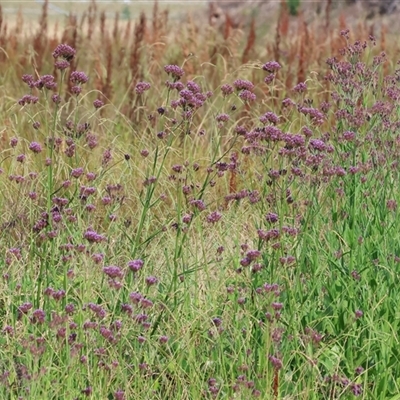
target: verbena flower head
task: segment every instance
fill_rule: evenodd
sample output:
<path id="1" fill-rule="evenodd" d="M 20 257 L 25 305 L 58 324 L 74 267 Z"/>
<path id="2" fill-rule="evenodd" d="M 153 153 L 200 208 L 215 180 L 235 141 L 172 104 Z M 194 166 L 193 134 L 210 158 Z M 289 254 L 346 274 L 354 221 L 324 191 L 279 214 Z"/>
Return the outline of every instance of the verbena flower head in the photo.
<path id="1" fill-rule="evenodd" d="M 75 83 L 76 84 L 83 84 L 87 82 L 89 78 L 88 77 L 84 72 L 77 71 L 73 71 L 70 77 L 71 82 Z"/>
<path id="2" fill-rule="evenodd" d="M 175 81 L 179 80 L 184 74 L 184 73 L 183 69 L 176 65 L 168 65 L 164 66 L 164 71 L 173 77 Z"/>
<path id="3" fill-rule="evenodd" d="M 117 266 L 108 266 L 103 268 L 103 272 L 108 276 L 113 279 L 115 278 L 119 278 L 122 279 L 124 275 L 124 274 L 121 268 Z"/>
<path id="4" fill-rule="evenodd" d="M 123 390 L 116 390 L 118 391 L 114 392 L 114 399 L 117 400 L 125 400 L 125 394 Z"/>
<path id="5" fill-rule="evenodd" d="M 299 93 L 301 93 L 305 91 L 306 91 L 307 87 L 305 82 L 301 82 L 297 84 L 293 89 L 295 91 Z"/>
<path id="6" fill-rule="evenodd" d="M 34 311 L 33 311 L 31 320 L 33 324 L 34 323 L 44 323 L 45 319 L 45 313 L 42 309 L 38 309 Z"/>
<path id="7" fill-rule="evenodd" d="M 78 86 L 76 85 L 71 88 L 71 93 L 75 95 L 79 95 L 82 91 L 82 90 L 81 86 Z"/>
<path id="8" fill-rule="evenodd" d="M 66 44 L 61 44 L 56 47 L 52 54 L 55 59 L 59 58 L 63 58 L 69 62 L 73 59 L 76 53 L 76 50 L 70 46 Z"/>
<path id="9" fill-rule="evenodd" d="M 201 92 L 200 86 L 195 82 L 193 81 L 188 81 L 186 85 L 187 89 L 191 91 L 193 93 L 197 93 Z"/>
<path id="10" fill-rule="evenodd" d="M 268 62 L 262 66 L 262 69 L 270 73 L 273 73 L 281 69 L 281 65 L 278 62 L 274 61 L 270 61 Z"/>
<path id="11" fill-rule="evenodd" d="M 230 85 L 229 84 L 225 84 L 221 86 L 221 90 L 224 96 L 227 96 L 233 93 L 234 92 L 234 88 Z"/>
<path id="12" fill-rule="evenodd" d="M 158 283 L 158 278 L 154 276 L 147 276 L 145 280 L 147 285 L 149 286 L 154 285 Z"/>
<path id="13" fill-rule="evenodd" d="M 55 89 L 57 85 L 55 81 L 55 79 L 53 75 L 42 75 L 39 80 L 35 82 L 35 86 L 39 89 L 41 89 L 44 87 L 47 89 L 52 90 L 50 89 Z"/>
<path id="14" fill-rule="evenodd" d="M 278 123 L 279 123 L 279 118 L 275 113 L 271 112 L 266 112 L 264 115 L 259 118 L 262 123 L 264 124 L 271 123 L 275 125 Z"/>
<path id="15" fill-rule="evenodd" d="M 128 262 L 128 266 L 131 271 L 136 272 L 137 272 L 142 269 L 142 268 L 144 264 L 143 260 L 139 259 L 135 259 L 137 260 L 132 260 Z"/>
<path id="16" fill-rule="evenodd" d="M 244 101 L 255 101 L 256 99 L 256 95 L 250 91 L 248 90 L 243 90 L 239 93 L 239 97 Z"/>
<path id="17" fill-rule="evenodd" d="M 33 104 L 37 103 L 39 99 L 38 98 L 37 96 L 29 95 L 24 95 L 18 102 L 19 105 L 23 106 L 27 104 Z"/>
<path id="18" fill-rule="evenodd" d="M 254 84 L 251 82 L 247 80 L 237 79 L 239 80 L 235 80 L 233 84 L 237 90 L 244 90 L 253 91 L 254 89 Z"/>
<path id="19" fill-rule="evenodd" d="M 90 228 L 86 230 L 86 231 L 84 234 L 84 238 L 90 242 L 93 243 L 98 243 L 105 240 L 106 239 L 105 236 L 99 234 L 92 229 Z"/>
<path id="20" fill-rule="evenodd" d="M 141 94 L 150 89 L 151 86 L 150 83 L 146 82 L 138 82 L 135 87 L 135 91 L 137 94 Z"/>
<path id="21" fill-rule="evenodd" d="M 215 211 L 211 213 L 207 216 L 207 221 L 210 223 L 215 223 L 219 221 L 222 217 L 222 214 L 220 212 L 216 211 Z"/>
<path id="22" fill-rule="evenodd" d="M 31 142 L 29 146 L 29 148 L 32 152 L 36 153 L 40 153 L 42 150 L 42 146 L 37 142 Z"/>
<path id="23" fill-rule="evenodd" d="M 70 63 L 66 60 L 59 60 L 54 63 L 55 68 L 62 71 L 63 70 L 67 69 L 70 65 Z"/>
<path id="24" fill-rule="evenodd" d="M 97 109 L 98 109 L 104 106 L 104 102 L 99 99 L 97 99 L 93 102 L 93 106 Z"/>
<path id="25" fill-rule="evenodd" d="M 33 88 L 34 86 L 35 81 L 33 75 L 28 74 L 24 74 L 23 76 L 22 74 L 22 81 L 27 84 L 30 88 Z"/>
<path id="26" fill-rule="evenodd" d="M 227 114 L 223 113 L 221 114 L 220 114 L 216 116 L 216 120 L 219 122 L 225 122 L 229 120 L 229 115 Z"/>
<path id="27" fill-rule="evenodd" d="M 56 104 L 59 104 L 61 101 L 61 97 L 59 96 L 61 95 L 55 94 L 51 96 L 52 101 Z"/>

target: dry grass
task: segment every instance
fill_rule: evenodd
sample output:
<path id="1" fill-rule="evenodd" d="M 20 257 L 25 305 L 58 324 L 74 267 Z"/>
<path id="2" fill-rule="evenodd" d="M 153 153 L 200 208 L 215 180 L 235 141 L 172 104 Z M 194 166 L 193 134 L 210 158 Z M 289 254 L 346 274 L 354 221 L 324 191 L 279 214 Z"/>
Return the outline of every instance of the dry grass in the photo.
<path id="1" fill-rule="evenodd" d="M 285 1 L 281 2 L 276 14 L 271 13 L 263 20 L 264 25 L 260 27 L 260 18 L 244 17 L 238 27 L 229 13 L 224 13 L 223 24 L 218 27 L 212 6 L 207 12 L 189 13 L 178 21 L 173 16 L 176 4 L 165 10 L 163 2 L 147 3 L 140 3 L 147 12 L 142 12 L 137 19 L 127 21 L 122 19 L 119 2 L 105 12 L 105 4 L 92 1 L 88 4 L 78 2 L 74 14 L 70 13 L 63 21 L 57 20 L 50 15 L 47 0 L 41 7 L 41 14 L 36 23 L 28 19 L 20 12 L 16 15 L 14 24 L 2 16 L 0 20 L 0 72 L 4 73 L 14 90 L 6 94 L 16 98 L 23 94 L 19 88 L 20 76 L 25 73 L 53 73 L 47 60 L 51 60 L 51 51 L 60 42 L 67 43 L 78 49 L 80 55 L 74 67 L 84 70 L 94 76 L 96 89 L 100 92 L 103 100 L 115 106 L 117 110 L 134 122 L 139 117 L 138 110 L 141 106 L 135 103 L 132 87 L 140 80 L 151 80 L 156 87 L 165 84 L 158 73 L 165 64 L 184 65 L 189 79 L 202 75 L 212 86 L 232 75 L 239 77 L 238 69 L 251 72 L 252 66 L 273 59 L 285 65 L 285 74 L 281 76 L 288 93 L 295 84 L 307 79 L 312 71 L 320 70 L 329 56 L 338 52 L 345 42 L 337 32 L 352 24 L 359 39 L 367 39 L 370 33 L 380 38 L 378 51 L 387 51 L 394 55 L 398 54 L 397 42 L 389 39 L 392 35 L 385 21 L 355 21 L 349 17 L 351 13 L 333 9 L 330 0 L 319 12 L 319 17 L 310 19 L 311 9 L 305 8 L 298 18 L 290 17 Z M 389 64 L 385 67 L 387 71 L 394 66 Z M 287 94 L 282 90 L 280 98 Z"/>

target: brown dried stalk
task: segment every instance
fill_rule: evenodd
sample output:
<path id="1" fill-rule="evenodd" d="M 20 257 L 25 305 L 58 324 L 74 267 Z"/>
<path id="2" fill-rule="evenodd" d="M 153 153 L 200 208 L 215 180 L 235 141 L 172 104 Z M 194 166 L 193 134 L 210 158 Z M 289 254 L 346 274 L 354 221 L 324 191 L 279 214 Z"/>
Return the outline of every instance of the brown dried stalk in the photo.
<path id="1" fill-rule="evenodd" d="M 63 38 L 65 38 L 64 43 L 68 44 L 72 47 L 76 49 L 77 47 L 78 25 L 77 20 L 77 16 L 69 13 L 68 21 L 63 33 Z M 71 89 L 73 85 L 70 79 L 71 73 L 75 70 L 76 66 L 75 57 L 70 61 L 70 65 L 67 81 L 67 89 L 65 97 L 65 101 L 67 102 L 71 96 Z"/>
<path id="2" fill-rule="evenodd" d="M 254 46 L 256 38 L 255 25 L 255 20 L 256 19 L 252 18 L 250 29 L 245 49 L 244 50 L 242 58 L 242 63 L 246 63 L 249 59 L 249 55 Z"/>
<path id="3" fill-rule="evenodd" d="M 298 82 L 304 82 L 306 77 L 305 66 L 307 63 L 306 57 L 307 59 L 306 50 L 307 44 L 309 44 L 309 37 L 307 25 L 303 20 L 302 26 L 303 24 L 303 29 L 300 40 L 299 60 L 299 64 L 297 78 Z"/>
<path id="4" fill-rule="evenodd" d="M 119 41 L 119 14 L 120 13 L 116 12 L 114 20 L 113 37 L 115 42 L 118 43 Z"/>
<path id="5" fill-rule="evenodd" d="M 157 41 L 159 32 L 159 22 L 160 24 L 159 17 L 159 13 L 158 0 L 155 0 L 153 5 L 152 22 L 152 41 L 153 43 Z"/>
<path id="6" fill-rule="evenodd" d="M 106 15 L 104 10 L 103 10 L 100 15 L 100 33 L 102 42 L 103 42 L 105 37 L 108 32 L 106 32 L 106 27 L 105 29 L 106 21 Z"/>
<path id="7" fill-rule="evenodd" d="M 38 31 L 35 36 L 33 42 L 33 47 L 35 52 L 37 56 L 35 60 L 35 66 L 36 70 L 40 73 L 42 65 L 44 58 L 44 53 L 47 47 L 48 35 L 48 0 L 44 0 L 42 9 L 42 13 L 39 20 L 39 27 Z"/>
<path id="8" fill-rule="evenodd" d="M 0 38 L 1 36 L 3 24 L 3 12 L 1 4 L 0 5 Z"/>
<path id="9" fill-rule="evenodd" d="M 229 37 L 233 26 L 232 21 L 232 20 L 230 17 L 229 13 L 226 13 L 226 17 L 224 27 L 224 38 L 226 41 Z"/>
<path id="10" fill-rule="evenodd" d="M 133 87 L 137 81 L 139 73 L 140 60 L 142 43 L 143 43 L 146 32 L 146 15 L 142 12 L 140 16 L 139 23 L 135 26 L 134 35 L 134 41 L 132 50 L 131 50 L 129 66 L 131 74 L 131 79 L 127 86 L 129 91 L 128 96 L 131 105 L 134 99 L 134 94 Z M 128 117 L 132 118 L 135 111 L 135 107 L 132 107 Z"/>
<path id="11" fill-rule="evenodd" d="M 91 0 L 91 2 L 88 9 L 88 32 L 87 36 L 89 40 L 91 39 L 95 28 L 95 23 L 97 12 L 97 7 L 96 2 L 95 0 Z"/>
<path id="12" fill-rule="evenodd" d="M 111 40 L 107 40 L 107 60 L 106 71 L 107 73 L 105 81 L 101 91 L 103 94 L 105 100 L 107 99 L 111 99 L 113 90 L 112 85 L 112 81 L 111 83 L 112 77 L 113 55 L 113 43 Z"/>
<path id="13" fill-rule="evenodd" d="M 327 29 L 329 29 L 330 23 L 330 14 L 332 6 L 332 0 L 327 0 L 327 2 L 325 10 L 325 14 L 326 18 L 325 27 Z"/>

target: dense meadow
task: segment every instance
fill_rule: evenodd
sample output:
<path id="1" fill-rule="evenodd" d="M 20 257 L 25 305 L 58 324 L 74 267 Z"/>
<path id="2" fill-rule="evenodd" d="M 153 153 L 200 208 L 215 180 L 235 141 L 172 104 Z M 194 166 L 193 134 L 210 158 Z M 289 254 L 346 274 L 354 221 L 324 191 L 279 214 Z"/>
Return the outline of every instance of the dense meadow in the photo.
<path id="1" fill-rule="evenodd" d="M 21 13 L 12 27 L 0 12 L 0 399 L 8 399 L 325 399 L 400 399 L 399 299 L 400 227 L 399 207 L 400 93 L 399 45 L 383 23 L 358 20 L 347 30 L 346 13 L 333 15 L 330 0 L 317 20 L 306 23 L 306 15 L 291 17 L 283 2 L 279 15 L 261 23 L 250 19 L 235 27 L 228 15 L 216 28 L 213 13 L 201 19 L 188 16 L 176 23 L 155 3 L 152 13 L 135 21 L 109 20 L 93 1 L 81 18 L 72 15 L 57 24 L 49 21 L 46 2 L 37 25 L 28 26 Z"/>

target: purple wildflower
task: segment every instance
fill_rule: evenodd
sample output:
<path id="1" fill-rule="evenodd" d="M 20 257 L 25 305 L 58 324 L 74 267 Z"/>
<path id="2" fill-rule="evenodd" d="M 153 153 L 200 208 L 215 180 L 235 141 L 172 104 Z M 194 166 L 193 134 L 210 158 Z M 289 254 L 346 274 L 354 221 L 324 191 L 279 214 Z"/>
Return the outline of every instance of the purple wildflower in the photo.
<path id="1" fill-rule="evenodd" d="M 84 234 L 84 238 L 88 240 L 89 242 L 94 243 L 98 243 L 105 240 L 107 238 L 104 236 L 99 234 L 92 229 L 90 228 L 88 228 Z"/>
<path id="2" fill-rule="evenodd" d="M 139 304 L 140 302 L 143 298 L 143 297 L 140 293 L 136 292 L 131 292 L 133 293 L 130 293 L 129 297 L 131 301 L 135 304 Z"/>
<path id="3" fill-rule="evenodd" d="M 81 390 L 81 393 L 88 397 L 91 395 L 92 391 L 92 387 L 89 386 L 85 388 L 86 389 Z"/>
<path id="4" fill-rule="evenodd" d="M 244 101 L 255 101 L 256 99 L 256 95 L 250 91 L 248 90 L 244 90 L 239 93 L 239 97 Z"/>
<path id="5" fill-rule="evenodd" d="M 128 262 L 128 266 L 131 271 L 136 272 L 143 268 L 144 263 L 143 260 L 139 259 L 135 259 L 137 260 L 132 260 Z"/>
<path id="6" fill-rule="evenodd" d="M 81 86 L 80 86 L 74 85 L 76 86 L 72 86 L 71 89 L 71 93 L 77 95 L 79 95 L 82 91 L 82 90 Z"/>
<path id="7" fill-rule="evenodd" d="M 306 91 L 307 87 L 305 83 L 303 82 L 298 83 L 293 89 L 296 92 L 301 93 L 305 91 Z"/>
<path id="8" fill-rule="evenodd" d="M 64 70 L 70 66 L 70 63 L 66 60 L 59 60 L 54 63 L 54 67 L 59 70 Z"/>
<path id="9" fill-rule="evenodd" d="M 13 136 L 10 140 L 10 146 L 14 148 L 17 146 L 18 142 L 18 138 L 14 137 Z"/>
<path id="10" fill-rule="evenodd" d="M 27 74 L 25 74 L 21 76 L 23 77 L 21 78 L 24 83 L 28 84 L 29 87 L 33 89 L 35 81 L 33 75 Z"/>
<path id="11" fill-rule="evenodd" d="M 260 257 L 261 256 L 261 252 L 258 250 L 248 250 L 246 254 L 246 258 L 251 261 L 253 261 Z"/>
<path id="12" fill-rule="evenodd" d="M 362 388 L 362 384 L 351 383 L 351 390 L 354 395 L 357 396 L 361 395 L 363 392 Z"/>
<path id="13" fill-rule="evenodd" d="M 355 369 L 355 373 L 356 375 L 360 375 L 364 372 L 364 368 L 361 366 L 360 366 Z"/>
<path id="14" fill-rule="evenodd" d="M 204 200 L 191 200 L 190 203 L 191 204 L 195 206 L 199 211 L 202 211 L 206 209 L 206 207 L 203 201 Z"/>
<path id="15" fill-rule="evenodd" d="M 275 311 L 280 310 L 283 308 L 283 304 L 278 302 L 273 302 L 271 305 L 271 306 Z"/>
<path id="16" fill-rule="evenodd" d="M 265 217 L 267 222 L 271 223 L 275 223 L 277 222 L 279 218 L 277 214 L 269 212 L 270 213 L 267 213 Z"/>
<path id="17" fill-rule="evenodd" d="M 221 90 L 224 96 L 227 96 L 233 93 L 234 89 L 231 85 L 227 84 L 225 84 L 221 86 Z"/>
<path id="18" fill-rule="evenodd" d="M 229 115 L 224 113 L 220 114 L 216 116 L 216 121 L 221 122 L 225 122 L 229 120 Z"/>
<path id="19" fill-rule="evenodd" d="M 327 146 L 326 145 L 322 140 L 318 139 L 311 139 L 309 145 L 310 143 L 310 147 L 318 151 L 322 151 L 326 150 Z"/>
<path id="20" fill-rule="evenodd" d="M 138 335 L 138 339 L 137 337 L 139 343 L 142 344 L 146 341 L 146 338 L 144 336 L 140 335 L 139 337 Z"/>
<path id="21" fill-rule="evenodd" d="M 211 213 L 207 216 L 207 221 L 210 223 L 215 223 L 219 221 L 222 217 L 222 214 L 217 211 L 215 211 Z"/>
<path id="22" fill-rule="evenodd" d="M 31 303 L 27 302 L 25 303 L 24 303 L 18 307 L 18 315 L 20 319 L 23 314 L 27 314 L 29 310 L 33 307 Z"/>
<path id="23" fill-rule="evenodd" d="M 71 176 L 75 178 L 79 178 L 83 173 L 83 168 L 81 167 L 77 168 L 76 168 L 71 171 Z"/>
<path id="24" fill-rule="evenodd" d="M 36 83 L 35 81 L 35 85 L 38 89 L 42 89 L 44 87 L 50 90 L 56 88 L 57 85 L 55 81 L 54 82 L 55 79 L 53 75 L 44 75 L 40 77 L 40 78 Z"/>
<path id="25" fill-rule="evenodd" d="M 122 279 L 124 274 L 120 267 L 116 266 L 108 266 L 103 268 L 103 272 L 108 276 L 113 279 L 118 278 Z"/>
<path id="26" fill-rule="evenodd" d="M 237 90 L 242 90 L 253 91 L 254 89 L 254 84 L 251 82 L 247 80 L 237 79 L 239 80 L 235 80 L 233 84 L 234 86 Z"/>
<path id="27" fill-rule="evenodd" d="M 193 93 L 197 93 L 201 92 L 200 86 L 195 82 L 193 81 L 188 81 L 186 85 L 187 89 L 191 91 Z"/>
<path id="28" fill-rule="evenodd" d="M 83 84 L 87 82 L 89 78 L 88 77 L 84 72 L 76 71 L 75 71 L 71 73 L 70 80 L 72 82 L 75 84 Z"/>
<path id="29" fill-rule="evenodd" d="M 268 84 L 272 83 L 275 78 L 275 74 L 271 74 L 267 75 L 264 79 L 264 81 L 267 85 Z"/>
<path id="30" fill-rule="evenodd" d="M 125 400 L 125 395 L 124 391 L 119 389 L 115 392 L 114 393 L 114 400 Z"/>
<path id="31" fill-rule="evenodd" d="M 296 104 L 294 101 L 289 98 L 285 98 L 282 102 L 282 104 L 284 107 L 288 107 L 293 106 Z"/>
<path id="32" fill-rule="evenodd" d="M 29 95 L 24 95 L 18 102 L 19 105 L 23 106 L 26 104 L 33 104 L 37 103 L 39 99 L 38 98 L 37 96 Z"/>
<path id="33" fill-rule="evenodd" d="M 170 75 L 173 76 L 174 80 L 179 80 L 184 74 L 184 73 L 183 69 L 176 65 L 167 65 L 165 66 L 164 67 L 164 71 Z"/>
<path id="34" fill-rule="evenodd" d="M 278 62 L 274 61 L 270 61 L 266 63 L 262 66 L 262 69 L 270 73 L 273 73 L 281 69 L 281 65 Z"/>
<path id="35" fill-rule="evenodd" d="M 159 342 L 160 344 L 164 344 L 168 342 L 169 339 L 168 336 L 162 335 L 161 337 L 160 335 Z"/>
<path id="36" fill-rule="evenodd" d="M 104 102 L 102 100 L 98 99 L 97 99 L 93 102 L 93 106 L 97 109 L 98 109 L 104 106 Z"/>
<path id="37" fill-rule="evenodd" d="M 43 310 L 39 309 L 33 311 L 31 319 L 32 324 L 33 323 L 44 323 L 45 319 L 45 313 Z"/>
<path id="38" fill-rule="evenodd" d="M 271 363 L 276 370 L 278 370 L 282 368 L 283 364 L 281 360 L 277 357 L 271 355 L 268 357 Z"/>
<path id="39" fill-rule="evenodd" d="M 42 146 L 37 142 L 31 142 L 29 146 L 29 149 L 33 152 L 37 154 L 41 152 L 42 150 Z"/>
<path id="40" fill-rule="evenodd" d="M 51 98 L 53 102 L 53 103 L 58 104 L 61 102 L 61 98 L 60 95 L 56 94 L 53 94 L 51 97 Z"/>
<path id="41" fill-rule="evenodd" d="M 261 122 L 264 124 L 271 123 L 275 125 L 278 123 L 279 123 L 279 118 L 275 113 L 271 112 L 266 112 L 264 115 L 259 118 L 260 122 Z"/>
<path id="42" fill-rule="evenodd" d="M 61 44 L 56 47 L 52 54 L 55 59 L 60 57 L 66 59 L 64 60 L 71 61 L 76 54 L 76 50 L 70 46 L 66 44 Z"/>
<path id="43" fill-rule="evenodd" d="M 145 280 L 147 285 L 149 286 L 154 285 L 158 283 L 158 278 L 154 276 L 147 276 Z"/>
<path id="44" fill-rule="evenodd" d="M 151 86 L 150 83 L 146 82 L 138 82 L 135 87 L 135 92 L 138 94 L 142 94 L 146 91 L 150 89 Z"/>

